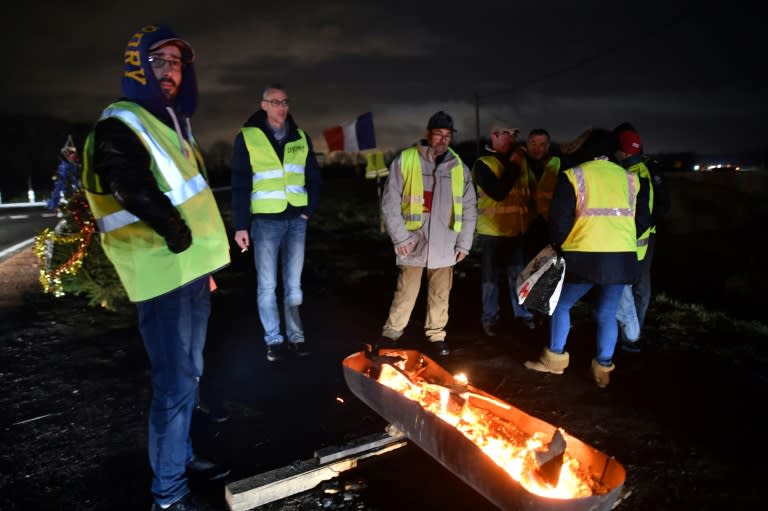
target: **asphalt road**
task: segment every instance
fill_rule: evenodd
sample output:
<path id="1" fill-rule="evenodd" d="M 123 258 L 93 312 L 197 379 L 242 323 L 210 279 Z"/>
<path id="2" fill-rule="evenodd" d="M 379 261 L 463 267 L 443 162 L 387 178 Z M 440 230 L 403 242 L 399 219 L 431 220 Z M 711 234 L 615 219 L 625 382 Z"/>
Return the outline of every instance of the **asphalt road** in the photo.
<path id="1" fill-rule="evenodd" d="M 54 228 L 58 221 L 57 212 L 47 209 L 43 203 L 35 203 L 28 205 L 0 205 L 0 262 L 17 253 L 30 245 L 35 237 L 46 228 Z"/>

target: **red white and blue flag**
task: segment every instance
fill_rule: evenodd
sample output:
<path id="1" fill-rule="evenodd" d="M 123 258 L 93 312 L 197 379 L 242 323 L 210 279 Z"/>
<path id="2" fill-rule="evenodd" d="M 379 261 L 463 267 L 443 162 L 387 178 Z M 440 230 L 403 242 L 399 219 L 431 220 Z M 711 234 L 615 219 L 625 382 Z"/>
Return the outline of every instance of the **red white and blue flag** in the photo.
<path id="1" fill-rule="evenodd" d="M 368 149 L 372 149 L 376 147 L 372 113 L 368 112 L 359 116 L 355 119 L 329 129 L 325 130 L 323 134 L 327 143 L 329 152 L 335 151 L 356 152 Z"/>

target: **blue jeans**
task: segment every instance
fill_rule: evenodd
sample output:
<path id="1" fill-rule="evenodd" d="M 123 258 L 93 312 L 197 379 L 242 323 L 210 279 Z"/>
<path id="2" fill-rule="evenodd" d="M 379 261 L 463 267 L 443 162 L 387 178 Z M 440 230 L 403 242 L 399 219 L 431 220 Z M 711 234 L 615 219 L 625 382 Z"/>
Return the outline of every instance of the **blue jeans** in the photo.
<path id="1" fill-rule="evenodd" d="M 593 286 L 597 288 L 597 296 L 594 313 L 597 324 L 596 360 L 602 365 L 611 365 L 617 340 L 618 328 L 616 317 L 618 304 L 625 285 L 621 284 L 601 285 L 590 283 L 572 283 L 564 282 L 558 302 L 551 319 L 550 326 L 550 350 L 556 353 L 562 353 L 565 349 L 567 339 L 571 325 L 570 318 L 570 311 L 574 304 L 588 292 Z"/>
<path id="2" fill-rule="evenodd" d="M 210 295 L 209 278 L 205 276 L 161 296 L 137 304 L 139 328 L 151 366 L 152 397 L 149 414 L 148 435 L 148 447 L 149 459 L 153 474 L 151 489 L 155 502 L 161 505 L 171 505 L 190 491 L 185 473 L 186 465 L 193 457 L 190 428 L 193 411 L 197 403 L 198 383 L 203 371 L 203 354 L 210 311 Z"/>
<path id="3" fill-rule="evenodd" d="M 617 310 L 617 316 L 618 324 L 621 335 L 629 342 L 636 342 L 640 334 L 640 327 L 637 314 L 635 299 L 633 295 L 633 285 L 625 285 L 621 295 Z"/>
<path id="4" fill-rule="evenodd" d="M 286 335 L 289 342 L 304 342 L 303 326 L 300 318 L 299 307 L 303 301 L 303 295 L 301 287 L 301 277 L 304 261 L 307 221 L 299 216 L 292 219 L 274 219 L 254 218 L 251 225 L 251 235 L 257 279 L 257 301 L 259 314 L 264 332 L 264 339 L 267 345 L 280 344 L 284 339 L 281 333 L 280 315 L 277 303 L 277 287 L 278 255 L 281 266 Z"/>
<path id="5" fill-rule="evenodd" d="M 500 284 L 502 273 L 506 276 L 507 285 L 514 318 L 531 318 L 532 314 L 526 309 L 520 305 L 517 299 L 516 284 L 517 277 L 522 271 L 524 267 L 524 251 L 521 237 L 507 237 L 480 235 L 478 237 L 481 254 L 481 268 L 482 324 L 486 326 L 493 326 L 499 320 L 499 306 Z"/>
<path id="6" fill-rule="evenodd" d="M 655 248 L 655 244 L 656 234 L 651 234 L 648 239 L 648 246 L 646 254 L 643 260 L 639 261 L 639 267 L 640 271 L 638 279 L 632 286 L 632 290 L 640 331 L 642 330 L 649 305 L 651 297 L 651 269 Z"/>
<path id="7" fill-rule="evenodd" d="M 651 234 L 648 239 L 648 247 L 644 259 L 639 261 L 639 273 L 637 281 L 633 285 L 628 285 L 622 296 L 617 313 L 620 331 L 624 338 L 631 342 L 637 341 L 640 337 L 651 298 L 651 268 L 655 245 L 655 234 Z"/>

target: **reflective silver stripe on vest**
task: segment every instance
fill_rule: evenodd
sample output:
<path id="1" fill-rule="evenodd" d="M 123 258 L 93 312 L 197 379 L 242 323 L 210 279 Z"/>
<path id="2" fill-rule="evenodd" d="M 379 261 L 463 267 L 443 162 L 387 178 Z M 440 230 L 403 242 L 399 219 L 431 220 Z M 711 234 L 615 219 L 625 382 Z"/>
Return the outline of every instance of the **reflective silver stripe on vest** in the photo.
<path id="1" fill-rule="evenodd" d="M 586 194 L 586 184 L 581 166 L 575 166 L 573 171 L 577 186 L 576 201 L 576 216 L 634 216 L 633 210 L 635 199 L 635 182 L 630 172 L 627 173 L 629 195 L 628 200 L 630 208 L 587 208 L 586 203 L 587 199 Z"/>
<path id="2" fill-rule="evenodd" d="M 253 173 L 253 181 L 256 182 L 271 179 L 282 178 L 283 174 L 283 170 L 278 168 L 279 169 L 264 170 Z"/>
<path id="3" fill-rule="evenodd" d="M 637 246 L 640 247 L 647 246 L 649 243 L 649 238 L 642 238 L 637 240 Z"/>
<path id="4" fill-rule="evenodd" d="M 174 206 L 178 206 L 204 190 L 208 185 L 202 175 L 198 175 L 183 183 L 180 189 L 168 191 L 165 194 Z M 95 220 L 101 233 L 106 233 L 115 230 L 140 220 L 140 219 L 131 213 L 125 210 L 121 210 L 110 214 Z"/>
<path id="5" fill-rule="evenodd" d="M 275 191 L 265 191 L 253 192 L 251 195 L 251 200 L 267 199 L 278 200 L 276 199 L 284 200 L 286 197 L 286 192 L 283 190 L 279 190 Z"/>
<path id="6" fill-rule="evenodd" d="M 158 168 L 166 182 L 172 190 L 180 188 L 184 185 L 184 177 L 178 170 L 172 158 L 154 139 L 148 132 L 137 116 L 133 113 L 125 110 L 113 108 L 107 108 L 102 115 L 102 119 L 109 117 L 116 117 L 130 126 L 137 132 L 148 147 L 155 162 Z"/>
<path id="7" fill-rule="evenodd" d="M 284 167 L 286 172 L 291 173 L 300 174 L 304 174 L 305 170 L 305 169 L 304 165 L 297 164 L 293 163 L 288 163 L 284 165 Z"/>
<path id="8" fill-rule="evenodd" d="M 306 187 L 299 185 L 287 185 L 286 191 L 274 192 L 253 192 L 251 196 L 252 200 L 263 199 L 286 199 L 286 193 L 301 194 L 306 194 Z M 254 183 L 270 179 L 282 178 L 283 174 L 283 169 L 272 169 L 274 170 L 259 171 L 254 173 L 252 178 Z M 285 169 L 286 173 L 304 174 L 304 166 L 293 164 L 286 164 Z"/>

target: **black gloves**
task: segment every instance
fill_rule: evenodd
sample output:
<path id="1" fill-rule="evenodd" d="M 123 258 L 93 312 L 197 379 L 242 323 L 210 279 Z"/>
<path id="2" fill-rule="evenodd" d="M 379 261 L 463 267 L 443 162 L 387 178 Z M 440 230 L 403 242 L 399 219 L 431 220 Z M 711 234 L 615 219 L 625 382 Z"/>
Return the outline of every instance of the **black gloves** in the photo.
<path id="1" fill-rule="evenodd" d="M 170 217 L 167 222 L 167 229 L 164 233 L 160 233 L 164 237 L 170 251 L 176 254 L 183 252 L 192 244 L 192 233 L 184 221 L 181 217 Z"/>

